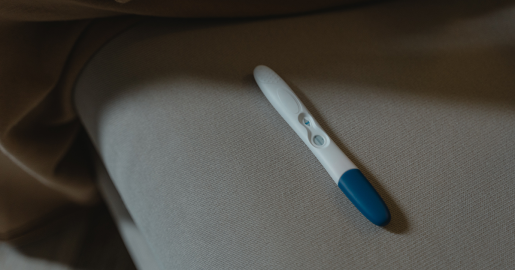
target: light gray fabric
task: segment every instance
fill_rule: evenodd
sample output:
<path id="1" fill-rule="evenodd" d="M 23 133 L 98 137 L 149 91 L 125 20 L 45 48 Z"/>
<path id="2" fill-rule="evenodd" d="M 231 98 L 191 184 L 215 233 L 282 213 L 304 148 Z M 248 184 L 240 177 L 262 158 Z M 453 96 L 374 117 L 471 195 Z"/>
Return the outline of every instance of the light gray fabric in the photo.
<path id="1" fill-rule="evenodd" d="M 124 33 L 102 49 L 86 68 L 77 84 L 75 98 L 78 111 L 132 217 L 149 244 L 153 254 L 165 269 L 515 269 L 515 158 L 515 6 L 513 2 L 410 1 L 387 3 L 313 15 L 242 21 L 190 21 L 152 20 Z M 392 223 L 385 228 L 377 227 L 366 220 L 342 193 L 303 143 L 279 116 L 260 91 L 250 75 L 257 64 L 267 64 L 287 81 L 328 133 L 376 187 L 392 212 Z"/>
<path id="2" fill-rule="evenodd" d="M 148 246 L 145 239 L 131 217 L 107 172 L 101 161 L 97 159 L 95 162 L 95 170 L 97 174 L 97 183 L 100 191 L 107 204 L 119 231 L 121 236 L 134 263 L 137 268 L 143 270 L 155 270 L 159 269 L 158 262 L 153 255 Z"/>

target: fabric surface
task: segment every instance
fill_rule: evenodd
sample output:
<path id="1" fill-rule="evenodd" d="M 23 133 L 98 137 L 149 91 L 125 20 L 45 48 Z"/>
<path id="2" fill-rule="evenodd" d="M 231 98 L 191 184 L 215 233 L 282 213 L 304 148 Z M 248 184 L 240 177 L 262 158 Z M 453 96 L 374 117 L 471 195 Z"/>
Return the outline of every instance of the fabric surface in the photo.
<path id="1" fill-rule="evenodd" d="M 87 66 L 78 81 L 74 98 L 79 114 L 127 208 L 163 269 L 515 269 L 515 159 L 515 52 L 515 6 L 513 2 L 416 1 L 389 3 L 315 15 L 259 20 L 186 23 L 172 20 L 150 20 L 122 34 L 102 49 Z M 309 150 L 267 101 L 253 80 L 252 69 L 259 64 L 268 65 L 286 80 L 331 137 L 361 170 L 384 199 L 392 214 L 392 222 L 384 228 L 377 227 L 364 218 L 337 187 Z"/>
<path id="2" fill-rule="evenodd" d="M 2 214 L 0 216 L 0 239 L 12 239 L 25 234 L 27 230 L 37 227 L 41 228 L 57 217 L 70 210 L 70 202 L 64 195 L 52 189 L 50 189 L 29 175 L 16 165 L 6 156 L 0 153 L 0 211 Z"/>
<path id="3" fill-rule="evenodd" d="M 1 0 L 0 5 L 0 150 L 37 181 L 43 184 L 39 189 L 33 189 L 37 184 L 19 189 L 12 197 L 23 196 L 43 190 L 47 193 L 60 193 L 68 199 L 56 208 L 71 203 L 90 204 L 96 201 L 97 196 L 87 159 L 88 155 L 77 138 L 82 130 L 73 109 L 70 94 L 77 75 L 93 53 L 108 40 L 140 19 L 140 17 L 123 15 L 143 15 L 187 18 L 264 16 L 304 12 L 333 7 L 361 1 L 355 0 L 294 1 L 290 0 L 269 1 L 205 0 L 166 1 L 161 0 L 141 1 L 119 0 L 52 0 L 38 1 L 16 0 Z M 0 240 L 14 236 L 13 230 L 20 231 L 16 224 L 24 223 L 25 229 L 40 214 L 29 211 L 18 219 L 10 221 L 8 214 L 0 211 L 0 219 L 5 221 L 0 224 Z M 9 178 L 0 171 L 0 176 L 8 182 L 17 181 Z M 6 208 L 11 202 L 3 200 L 0 209 Z M 57 200 L 61 195 L 57 194 L 52 200 Z"/>
<path id="4" fill-rule="evenodd" d="M 126 208 L 120 196 L 101 161 L 96 157 L 96 172 L 99 189 L 111 212 L 116 223 L 121 236 L 130 255 L 138 269 L 143 270 L 155 270 L 160 269 L 158 261 L 155 258 L 150 249 L 146 240 L 139 229 L 135 224 L 132 218 Z"/>
<path id="5" fill-rule="evenodd" d="M 0 242 L 0 269 L 5 270 L 82 270 L 86 269 L 103 270 L 136 270 L 113 221 L 105 205 L 101 204 L 78 213 L 53 227 L 44 235 L 30 238 L 30 242 L 18 242 L 14 245 Z"/>

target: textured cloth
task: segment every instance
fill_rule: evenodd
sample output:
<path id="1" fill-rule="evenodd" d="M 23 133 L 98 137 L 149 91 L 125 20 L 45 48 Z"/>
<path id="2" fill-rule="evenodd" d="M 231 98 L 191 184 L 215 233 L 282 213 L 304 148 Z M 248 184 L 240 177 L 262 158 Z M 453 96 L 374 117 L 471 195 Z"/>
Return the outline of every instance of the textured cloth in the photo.
<path id="1" fill-rule="evenodd" d="M 96 193 L 83 144 L 77 137 L 81 129 L 71 102 L 71 89 L 80 70 L 96 50 L 112 37 L 135 22 L 140 17 L 123 15 L 140 15 L 178 17 L 236 17 L 274 15 L 311 11 L 361 1 L 357 0 L 324 0 L 320 1 L 276 0 L 245 1 L 235 0 L 186 0 L 178 1 L 156 0 L 139 1 L 121 0 L 51 0 L 39 1 L 17 0 L 0 0 L 0 150 L 31 176 L 27 178 L 42 183 L 18 189 L 14 194 L 6 194 L 13 189 L 0 189 L 0 197 L 13 198 L 39 192 L 46 189 L 45 193 L 57 192 L 55 200 L 63 194 L 68 200 L 61 205 L 41 210 L 48 212 L 71 202 L 86 204 L 96 201 Z M 0 211 L 0 234 L 0 239 L 10 238 L 20 234 L 20 223 L 32 223 L 42 215 L 31 210 L 16 220 L 11 220 L 8 215 Z M 1 185 L 9 186 L 16 179 L 10 179 L 0 171 Z M 13 200 L 1 200 L 0 210 L 9 207 L 13 204 Z M 14 207 L 11 211 L 22 211 Z"/>
<path id="2" fill-rule="evenodd" d="M 82 270 L 86 269 L 103 270 L 137 270 L 129 254 L 105 205 L 99 205 L 93 208 L 83 209 L 69 216 L 51 228 L 43 235 L 24 243 L 16 240 L 16 245 L 0 242 L 0 269 L 5 270 Z"/>
<path id="3" fill-rule="evenodd" d="M 145 22 L 119 36 L 102 49 L 87 66 L 77 83 L 75 100 L 78 112 L 128 210 L 163 269 L 515 269 L 515 75 L 515 7 L 514 3 L 417 1 L 389 3 L 315 15 L 276 19 L 194 23 L 160 20 Z M 350 203 L 309 150 L 267 101 L 253 80 L 252 69 L 259 64 L 268 65 L 286 80 L 331 137 L 363 172 L 384 199 L 392 214 L 392 222 L 385 228 L 374 226 Z"/>
<path id="4" fill-rule="evenodd" d="M 143 270 L 156 270 L 160 269 L 159 264 L 153 255 L 144 236 L 135 224 L 120 196 L 101 161 L 96 158 L 96 172 L 98 187 L 111 212 L 119 230 L 121 236 L 130 255 L 138 269 Z"/>
<path id="5" fill-rule="evenodd" d="M 29 175 L 15 164 L 6 156 L 0 153 L 0 170 L 1 174 L 0 179 L 0 228 L 9 229 L 7 232 L 3 231 L 0 234 L 0 239 L 15 238 L 19 236 L 23 236 L 33 228 L 44 229 L 45 225 L 61 215 L 71 209 L 71 204 L 65 196 L 57 191 L 49 188 Z"/>

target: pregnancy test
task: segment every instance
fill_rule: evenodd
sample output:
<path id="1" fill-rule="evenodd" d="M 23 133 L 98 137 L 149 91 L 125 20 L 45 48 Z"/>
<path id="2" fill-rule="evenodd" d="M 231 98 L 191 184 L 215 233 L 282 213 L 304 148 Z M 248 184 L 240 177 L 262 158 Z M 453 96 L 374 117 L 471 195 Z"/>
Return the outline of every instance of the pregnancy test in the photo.
<path id="1" fill-rule="evenodd" d="M 254 77 L 259 87 L 266 97 L 276 110 L 297 134 L 313 153 L 342 191 L 363 215 L 374 224 L 380 226 L 384 226 L 388 224 L 391 218 L 390 213 L 386 205 L 378 193 L 360 171 L 353 163 L 339 148 L 324 131 L 304 105 L 287 84 L 271 69 L 263 65 L 259 65 L 254 70 Z"/>

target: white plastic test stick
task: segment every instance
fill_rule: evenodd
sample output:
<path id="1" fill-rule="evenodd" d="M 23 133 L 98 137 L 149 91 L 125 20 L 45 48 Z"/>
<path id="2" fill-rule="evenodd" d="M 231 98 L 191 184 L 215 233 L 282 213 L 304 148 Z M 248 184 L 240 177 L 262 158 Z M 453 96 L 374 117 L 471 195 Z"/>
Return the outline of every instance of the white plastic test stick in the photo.
<path id="1" fill-rule="evenodd" d="M 308 110 L 285 82 L 272 70 L 265 66 L 261 65 L 254 68 L 254 76 L 258 85 L 268 100 L 282 117 L 290 126 L 308 147 L 327 171 L 331 177 L 340 188 L 361 212 L 367 218 L 376 225 L 383 226 L 387 225 L 390 220 L 390 213 L 385 203 L 374 188 L 352 162 L 331 139 L 324 131 Z"/>

